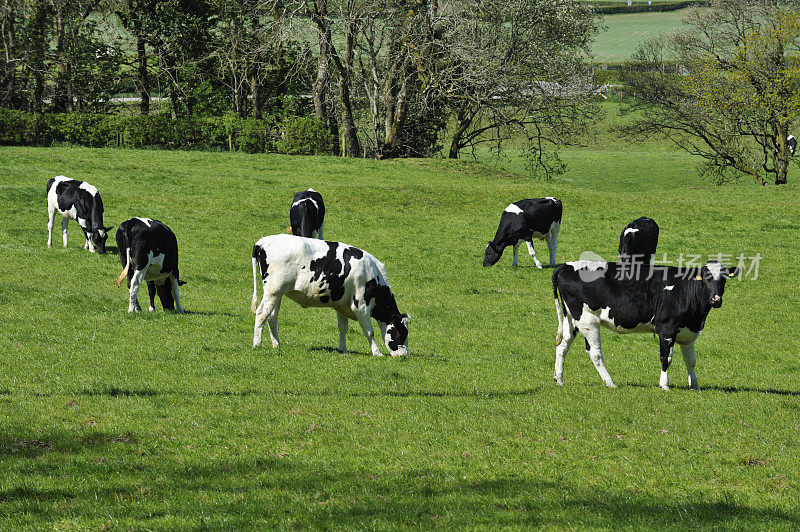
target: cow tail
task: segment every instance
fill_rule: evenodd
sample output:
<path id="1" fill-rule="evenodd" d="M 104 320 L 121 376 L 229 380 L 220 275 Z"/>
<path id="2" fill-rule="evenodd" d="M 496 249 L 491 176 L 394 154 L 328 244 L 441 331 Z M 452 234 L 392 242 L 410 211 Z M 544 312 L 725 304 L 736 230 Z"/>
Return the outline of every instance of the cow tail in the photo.
<path id="1" fill-rule="evenodd" d="M 563 339 L 563 324 L 562 303 L 559 296 L 558 287 L 558 276 L 557 276 L 559 269 L 557 268 L 554 272 L 552 278 L 552 282 L 554 297 L 558 323 L 556 340 L 555 345 L 559 346 Z"/>
<path id="2" fill-rule="evenodd" d="M 257 297 L 258 277 L 258 267 L 256 255 L 256 249 L 254 248 L 252 260 L 253 276 L 254 286 L 254 290 L 251 303 L 251 311 L 256 315 L 257 307 L 258 297 Z"/>
<path id="3" fill-rule="evenodd" d="M 120 287 L 123 281 L 127 277 L 131 261 L 129 253 L 130 250 L 127 246 L 127 242 L 126 240 L 125 253 L 126 263 L 121 273 L 115 282 L 116 287 Z"/>

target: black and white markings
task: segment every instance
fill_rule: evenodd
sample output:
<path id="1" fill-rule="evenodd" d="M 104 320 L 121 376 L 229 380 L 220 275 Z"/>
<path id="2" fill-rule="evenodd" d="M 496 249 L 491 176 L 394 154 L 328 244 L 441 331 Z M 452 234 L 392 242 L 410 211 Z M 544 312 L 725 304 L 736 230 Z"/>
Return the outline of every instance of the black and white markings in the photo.
<path id="1" fill-rule="evenodd" d="M 158 220 L 137 217 L 127 220 L 120 225 L 116 233 L 116 240 L 123 269 L 116 283 L 118 287 L 126 277 L 129 290 L 129 312 L 139 311 L 138 292 L 143 281 L 147 283 L 150 300 L 150 311 L 154 310 L 154 296 L 158 295 L 164 309 L 184 313 L 179 300 L 179 285 L 185 284 L 180 280 L 178 265 L 178 251 L 177 240 L 174 234 L 168 227 Z"/>
<path id="2" fill-rule="evenodd" d="M 513 258 L 512 265 L 517 267 L 517 256 L 519 244 L 524 241 L 528 248 L 529 253 L 533 258 L 537 267 L 541 269 L 542 265 L 538 259 L 534 250 L 532 242 L 533 238 L 542 239 L 548 244 L 550 266 L 555 266 L 555 258 L 562 215 L 562 203 L 557 199 L 549 197 L 540 199 L 526 199 L 511 204 L 504 210 L 494 239 L 488 243 L 484 256 L 483 266 L 491 266 L 497 263 L 506 247 L 513 246 Z"/>
<path id="3" fill-rule="evenodd" d="M 103 223 L 103 203 L 101 197 L 96 188 L 88 183 L 69 178 L 62 175 L 48 180 L 46 187 L 46 191 L 48 206 L 48 235 L 47 248 L 52 247 L 52 235 L 56 211 L 62 216 L 61 226 L 62 230 L 63 246 L 67 247 L 68 243 L 67 238 L 68 223 L 70 219 L 76 220 L 84 233 L 85 239 L 84 249 L 102 254 L 106 252 L 105 245 L 108 235 L 108 231 L 113 227 L 106 227 Z"/>
<path id="4" fill-rule="evenodd" d="M 647 264 L 651 263 L 656 252 L 658 242 L 659 228 L 657 224 L 653 219 L 646 217 L 640 217 L 627 225 L 620 234 L 619 253 L 620 257 L 620 261 L 629 261 L 636 260 Z"/>
<path id="5" fill-rule="evenodd" d="M 694 371 L 695 362 L 694 343 L 703 330 L 708 311 L 721 306 L 726 279 L 739 275 L 738 268 L 727 268 L 717 262 L 710 262 L 701 268 L 690 270 L 670 266 L 663 269 L 663 273 L 648 279 L 629 279 L 619 275 L 620 263 L 609 262 L 601 275 L 589 281 L 582 278 L 581 271 L 588 265 L 577 263 L 567 263 L 560 266 L 553 272 L 552 283 L 558 322 L 554 379 L 557 384 L 563 384 L 564 358 L 579 330 L 586 340 L 587 352 L 607 387 L 616 387 L 604 365 L 600 342 L 600 326 L 605 327 L 619 333 L 651 332 L 658 335 L 660 344 L 661 374 L 659 385 L 668 391 L 668 368 L 671 362 L 673 346 L 677 343 L 681 348 L 688 373 L 689 384 L 692 389 L 700 389 Z"/>
<path id="6" fill-rule="evenodd" d="M 290 218 L 292 234 L 298 236 L 323 239 L 325 207 L 321 194 L 317 192 L 312 188 L 307 189 L 309 190 L 298 192 L 294 195 L 292 204 L 290 208 Z"/>
<path id="7" fill-rule="evenodd" d="M 280 345 L 277 334 L 277 319 L 281 301 L 284 295 L 304 307 L 332 307 L 337 313 L 340 334 L 339 351 L 346 352 L 346 335 L 350 319 L 358 321 L 369 343 L 372 354 L 378 356 L 383 355 L 374 339 L 372 318 L 378 323 L 384 341 L 392 356 L 408 355 L 408 315 L 400 313 L 390 286 L 384 265 L 369 253 L 349 245 L 283 234 L 263 237 L 253 247 L 252 260 L 254 289 L 251 308 L 255 315 L 253 346 L 258 347 L 261 343 L 263 326 L 267 321 L 273 348 Z M 258 304 L 258 292 L 259 277 L 263 288 L 263 297 Z"/>

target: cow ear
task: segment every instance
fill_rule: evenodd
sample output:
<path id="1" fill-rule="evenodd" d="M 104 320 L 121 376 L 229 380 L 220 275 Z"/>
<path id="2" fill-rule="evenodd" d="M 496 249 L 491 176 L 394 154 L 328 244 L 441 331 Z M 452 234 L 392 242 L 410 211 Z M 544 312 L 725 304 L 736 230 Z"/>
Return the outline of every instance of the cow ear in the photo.
<path id="1" fill-rule="evenodd" d="M 736 267 L 729 269 L 727 275 L 729 278 L 733 278 L 739 276 L 741 272 L 740 268 Z"/>
<path id="2" fill-rule="evenodd" d="M 104 227 L 105 231 L 107 232 L 111 230 L 115 226 L 107 226 L 109 227 Z"/>

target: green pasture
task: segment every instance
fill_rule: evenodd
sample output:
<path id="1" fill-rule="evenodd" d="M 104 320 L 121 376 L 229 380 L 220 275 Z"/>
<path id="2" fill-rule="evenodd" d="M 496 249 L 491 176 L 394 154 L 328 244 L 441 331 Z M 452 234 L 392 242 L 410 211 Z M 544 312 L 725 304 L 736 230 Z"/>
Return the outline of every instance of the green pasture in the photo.
<path id="1" fill-rule="evenodd" d="M 608 15 L 602 18 L 599 31 L 592 45 L 593 61 L 598 62 L 612 61 L 617 62 L 627 60 L 640 44 L 649 39 L 662 34 L 668 34 L 682 27 L 681 19 L 685 16 L 686 9 L 675 11 Z"/>
<path id="2" fill-rule="evenodd" d="M 524 177 L 513 159 L 498 166 L 472 161 L 420 160 L 372 161 L 317 157 L 69 148 L 0 147 L 0 529 L 127 530 L 315 528 L 319 529 L 498 528 L 750 529 L 795 530 L 800 526 L 800 296 L 797 286 L 800 172 L 794 167 L 789 186 L 763 188 L 747 182 L 718 187 L 697 178 L 694 159 L 658 144 L 626 145 L 602 135 L 583 148 L 567 151 L 568 173 L 548 183 Z M 568 355 L 563 388 L 552 383 L 556 323 L 549 269 L 537 270 L 525 252 L 514 270 L 509 250 L 494 268 L 481 268 L 484 249 L 509 201 L 555 195 L 565 204 L 557 261 L 576 260 L 585 249 L 613 257 L 623 225 L 642 214 L 656 218 L 661 228 L 659 251 L 674 259 L 683 254 L 761 255 L 757 279 L 729 282 L 722 308 L 713 310 L 696 348 L 700 393 L 689 391 L 680 355 L 672 362 L 670 393 L 658 389 L 659 351 L 654 336 L 603 334 L 605 363 L 620 389 L 606 390 L 578 339 Z M 286 230 L 291 193 L 312 186 L 324 195 L 327 209 L 325 236 L 367 249 L 385 263 L 401 311 L 410 313 L 410 357 L 372 357 L 358 325 L 349 328 L 349 354 L 339 354 L 335 312 L 283 302 L 279 322 L 282 347 L 253 349 L 251 249 L 258 237 Z M 160 219 L 175 231 L 180 247 L 183 316 L 161 311 L 127 315 L 127 292 L 112 283 L 121 270 L 117 255 L 97 256 L 82 249 L 81 232 L 71 223 L 69 248 L 46 248 L 45 180 L 60 173 L 96 184 L 105 202 L 107 226 L 136 215 Z M 548 259 L 545 244 L 535 246 L 543 263 Z"/>

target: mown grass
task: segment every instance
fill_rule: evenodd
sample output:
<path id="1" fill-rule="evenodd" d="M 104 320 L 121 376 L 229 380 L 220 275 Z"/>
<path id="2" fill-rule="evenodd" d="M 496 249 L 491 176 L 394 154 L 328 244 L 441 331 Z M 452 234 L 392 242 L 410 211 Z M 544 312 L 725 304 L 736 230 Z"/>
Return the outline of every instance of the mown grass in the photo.
<path id="1" fill-rule="evenodd" d="M 797 289 L 798 172 L 794 169 L 788 186 L 762 188 L 746 182 L 720 188 L 697 179 L 692 158 L 655 143 L 631 147 L 603 134 L 589 147 L 566 152 L 569 172 L 549 184 L 523 177 L 514 159 L 503 169 L 474 162 L 433 160 L 381 161 L 217 153 L 0 147 L 0 479 L 0 529 L 351 528 L 627 528 L 631 529 L 740 528 L 797 529 L 800 524 L 800 416 L 800 296 Z M 563 199 L 565 210 L 557 262 L 575 259 L 586 249 L 613 256 L 621 228 L 633 218 L 649 214 L 661 224 L 660 253 L 761 253 L 759 278 L 729 284 L 722 309 L 713 310 L 697 347 L 700 394 L 688 390 L 681 357 L 673 362 L 671 393 L 658 389 L 658 345 L 651 335 L 603 335 L 606 365 L 621 388 L 607 391 L 578 341 L 568 356 L 564 388 L 552 384 L 555 322 L 549 270 L 538 271 L 525 253 L 514 270 L 508 252 L 494 268 L 480 267 L 486 241 L 492 237 L 501 211 L 512 200 L 550 195 Z M 348 355 L 337 354 L 337 321 L 329 309 L 303 309 L 286 300 L 279 319 L 282 348 L 252 350 L 250 250 L 257 237 L 286 230 L 291 193 L 313 185 L 327 200 L 326 237 L 363 247 L 385 262 L 401 310 L 412 315 L 409 358 L 372 358 L 358 326 L 351 326 Z M 167 222 L 179 239 L 184 317 L 160 311 L 128 316 L 125 291 L 112 285 L 121 268 L 116 255 L 99 256 L 83 251 L 77 227 L 70 226 L 70 248 L 46 249 L 45 180 L 61 173 L 96 184 L 103 196 L 109 226 L 132 216 L 149 216 Z"/>
<path id="2" fill-rule="evenodd" d="M 592 45 L 593 61 L 625 61 L 634 53 L 640 44 L 649 39 L 662 34 L 666 35 L 682 27 L 682 20 L 686 13 L 686 9 L 676 11 L 605 15 L 600 25 L 600 30 L 596 36 Z"/>

